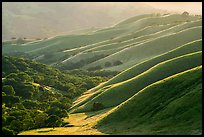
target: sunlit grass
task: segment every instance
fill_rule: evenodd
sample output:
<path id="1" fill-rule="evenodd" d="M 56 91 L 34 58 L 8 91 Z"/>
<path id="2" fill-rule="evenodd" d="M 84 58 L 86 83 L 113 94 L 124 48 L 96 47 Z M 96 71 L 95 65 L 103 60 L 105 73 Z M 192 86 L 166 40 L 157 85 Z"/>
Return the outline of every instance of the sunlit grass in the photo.
<path id="1" fill-rule="evenodd" d="M 202 130 L 202 112 L 201 104 L 202 84 L 202 66 L 198 66 L 198 67 L 179 73 L 164 79 L 156 82 L 146 87 L 133 96 L 110 111 L 109 115 L 100 120 L 97 127 L 100 131 L 111 134 L 175 134 L 201 134 Z"/>

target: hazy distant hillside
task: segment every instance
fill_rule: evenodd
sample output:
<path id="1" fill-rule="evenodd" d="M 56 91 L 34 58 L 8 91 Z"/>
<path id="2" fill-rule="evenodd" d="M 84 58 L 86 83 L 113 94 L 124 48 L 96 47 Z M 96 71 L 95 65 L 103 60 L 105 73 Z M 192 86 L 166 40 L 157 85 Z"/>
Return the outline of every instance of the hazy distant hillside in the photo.
<path id="1" fill-rule="evenodd" d="M 136 3 L 137 7 L 127 3 L 118 5 L 115 3 L 110 4 L 102 3 L 45 3 L 43 2 L 39 3 L 35 2 L 23 3 L 18 3 L 14 2 L 12 3 L 8 3 L 4 2 L 2 6 L 3 10 L 2 15 L 2 28 L 3 28 L 2 32 L 3 36 L 2 35 L 3 40 L 9 39 L 12 37 L 34 37 L 32 38 L 41 37 L 47 37 L 55 35 L 74 30 L 92 28 L 103 27 L 107 27 L 116 23 L 120 21 L 136 15 L 155 12 L 159 12 L 162 11 L 153 8 L 147 5 L 139 3 Z"/>

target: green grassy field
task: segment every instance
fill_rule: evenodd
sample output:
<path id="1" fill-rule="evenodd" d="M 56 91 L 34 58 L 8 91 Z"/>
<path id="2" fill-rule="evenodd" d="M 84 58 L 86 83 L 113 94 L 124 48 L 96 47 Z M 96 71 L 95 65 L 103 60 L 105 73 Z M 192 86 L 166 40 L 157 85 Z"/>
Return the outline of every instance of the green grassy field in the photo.
<path id="1" fill-rule="evenodd" d="M 202 66 L 199 66 L 190 70 L 177 74 L 162 80 L 150 85 L 143 89 L 128 100 L 117 107 L 118 108 L 113 109 L 111 113 L 98 122 L 97 129 L 102 132 L 110 134 L 175 134 L 202 134 L 202 95 Z"/>

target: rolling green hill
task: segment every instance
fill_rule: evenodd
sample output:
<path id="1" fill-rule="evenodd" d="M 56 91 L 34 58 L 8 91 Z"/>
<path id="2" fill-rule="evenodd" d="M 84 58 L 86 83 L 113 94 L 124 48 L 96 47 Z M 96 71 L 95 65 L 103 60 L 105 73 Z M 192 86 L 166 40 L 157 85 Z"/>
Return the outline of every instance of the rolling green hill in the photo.
<path id="1" fill-rule="evenodd" d="M 201 26 L 202 24 L 200 19 L 199 21 L 191 22 L 189 22 L 181 24 L 171 27 L 172 26 L 171 24 L 169 25 L 155 26 L 153 27 L 156 32 L 152 34 L 150 33 L 151 29 L 150 30 L 148 29 L 145 31 L 144 30 L 140 31 L 137 33 L 136 34 L 140 36 L 136 36 L 132 34 L 124 37 L 120 37 L 115 40 L 116 39 L 111 40 L 108 42 L 106 42 L 99 46 L 97 46 L 93 48 L 89 48 L 88 50 L 84 50 L 83 53 L 84 54 L 79 54 L 68 61 L 70 61 L 74 62 L 74 61 L 82 59 L 87 58 L 91 55 L 89 54 L 106 54 L 110 55 L 117 52 L 129 47 L 152 40 L 152 39 L 173 33 L 178 32 L 185 29 L 192 27 Z M 162 29 L 161 31 L 158 29 Z M 147 35 L 143 35 L 143 33 L 145 34 Z M 165 30 L 164 28 L 165 26 Z"/>
<path id="2" fill-rule="evenodd" d="M 202 66 L 200 66 L 195 68 L 185 71 L 162 80 L 148 86 L 117 107 L 111 111 L 111 113 L 98 122 L 96 127 L 102 132 L 112 134 L 175 134 L 173 135 L 180 134 L 184 135 L 189 134 L 202 134 L 202 95 Z"/>
<path id="3" fill-rule="evenodd" d="M 105 86 L 108 85 L 113 84 L 124 81 L 140 74 L 145 71 L 149 68 L 163 61 L 176 57 L 186 54 L 199 51 L 202 51 L 202 40 L 198 40 L 191 42 L 174 49 L 163 54 L 155 57 L 151 59 L 135 65 L 128 69 L 122 72 L 115 77 L 111 79 L 107 82 L 103 85 Z"/>
<path id="4" fill-rule="evenodd" d="M 105 89 L 109 87 L 113 84 L 114 84 L 127 80 L 136 76 L 142 73 L 155 65 L 157 65 L 156 64 L 169 59 L 194 52 L 201 51 L 202 51 L 202 40 L 197 40 L 192 42 L 191 42 L 184 45 L 180 46 L 177 48 L 163 54 L 155 57 L 151 59 L 135 65 L 123 71 L 119 74 L 109 80 L 108 81 L 101 84 L 94 88 L 89 91 L 91 98 L 88 97 L 90 96 L 83 95 L 88 99 L 84 99 L 83 101 L 78 102 L 77 106 L 76 104 L 71 108 L 75 108 L 89 100 L 98 94 L 103 88 L 104 87 Z M 83 96 L 79 97 L 82 98 Z"/>
<path id="5" fill-rule="evenodd" d="M 103 83 L 92 89 L 88 91 L 89 95 L 85 94 L 84 95 L 79 98 L 83 98 L 78 102 L 72 106 L 72 109 L 74 109 L 85 103 L 96 96 L 100 93 L 105 89 L 109 88 L 112 84 L 114 84 L 127 80 L 136 76 L 142 73 L 155 65 L 157 65 L 156 64 L 169 59 L 190 53 L 200 51 L 202 50 L 202 40 L 198 40 L 191 42 L 181 46 L 177 48 L 167 52 L 163 54 L 150 59 L 143 62 L 135 65 L 130 68 L 126 69 L 128 70 L 123 71 L 119 74 L 106 82 Z"/>
<path id="6" fill-rule="evenodd" d="M 94 62 L 85 66 L 85 68 L 87 68 L 97 66 L 99 65 L 104 66 L 106 62 L 110 62 L 113 63 L 113 62 L 118 60 L 122 62 L 123 62 L 123 64 L 109 68 L 109 70 L 123 70 L 128 68 L 135 64 L 136 64 L 151 58 L 160 54 L 162 54 L 166 52 L 175 48 L 179 47 L 179 46 L 192 41 L 194 40 L 201 39 L 202 37 L 202 27 L 195 27 L 193 28 L 185 29 L 185 30 L 165 36 L 160 37 L 143 43 L 137 44 L 129 48 L 126 48 L 109 56 Z M 152 50 L 147 50 L 150 49 Z"/>
<path id="7" fill-rule="evenodd" d="M 166 35 L 172 34 L 183 30 L 201 25 L 201 20 L 197 20 L 199 21 L 187 22 L 188 23 L 175 24 L 161 25 L 161 27 L 158 23 L 156 26 L 151 26 L 146 28 L 146 29 L 139 31 L 135 34 L 130 34 L 123 36 L 115 38 L 111 40 L 94 45 L 94 47 L 92 48 L 86 49 L 88 50 L 83 51 L 83 54 L 79 54 L 69 60 L 70 61 L 74 61 L 82 59 L 86 59 L 85 55 L 86 56 L 87 54 L 87 58 L 88 58 L 90 54 L 95 54 L 97 51 L 97 54 L 106 54 L 111 49 L 116 49 L 116 50 L 112 50 L 111 55 L 109 52 L 110 57 L 105 58 L 106 61 L 112 58 L 112 54 L 115 54 L 116 52 L 121 52 L 123 49 L 126 50 L 126 48 L 133 47 L 133 46 L 153 40 L 156 38 L 162 37 Z M 92 64 L 86 66 L 85 68 L 91 67 L 95 66 L 100 65 L 104 66 L 104 61 L 101 61 L 97 62 L 97 61 Z M 113 67 L 112 69 L 117 69 L 117 67 Z M 112 68 L 104 68 L 106 69 L 110 69 Z M 200 36 L 200 34 L 197 35 Z"/>
<path id="8" fill-rule="evenodd" d="M 185 55 L 181 56 L 162 62 L 152 67 L 146 71 L 137 76 L 122 82 L 115 84 L 112 85 L 104 89 L 104 88 L 100 89 L 100 92 L 98 92 L 86 100 L 89 100 L 86 102 L 75 110 L 74 112 L 92 111 L 92 106 L 94 102 L 99 102 L 103 104 L 105 108 L 110 107 L 112 107 L 118 105 L 129 98 L 140 90 L 149 85 L 159 80 L 163 79 L 167 77 L 194 67 L 198 66 L 202 64 L 202 51 L 199 52 L 192 53 Z"/>

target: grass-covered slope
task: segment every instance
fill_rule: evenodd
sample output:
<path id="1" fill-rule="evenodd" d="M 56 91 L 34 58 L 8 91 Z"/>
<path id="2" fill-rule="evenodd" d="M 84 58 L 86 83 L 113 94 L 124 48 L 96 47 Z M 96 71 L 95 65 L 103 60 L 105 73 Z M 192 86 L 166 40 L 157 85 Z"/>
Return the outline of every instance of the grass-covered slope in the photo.
<path id="1" fill-rule="evenodd" d="M 86 65 L 85 69 L 86 68 L 97 66 L 99 65 L 104 66 L 105 63 L 108 62 L 113 62 L 117 60 L 119 60 L 124 63 L 118 66 L 113 67 L 112 66 L 110 70 L 123 70 L 128 68 L 137 63 L 144 61 L 160 54 L 162 54 L 166 52 L 175 48 L 179 47 L 179 46 L 192 41 L 194 40 L 201 39 L 202 37 L 202 27 L 194 27 L 192 28 L 186 29 L 177 33 L 173 33 L 173 34 L 167 36 L 163 36 L 143 43 L 137 44 L 129 48 L 126 48 L 109 56 L 99 60 L 93 63 Z"/>
<path id="2" fill-rule="evenodd" d="M 154 15 L 152 14 L 143 14 L 145 15 L 141 15 L 135 16 L 120 22 L 117 24 L 115 25 L 118 26 L 127 25 L 128 24 L 139 20 L 144 18 L 151 17 Z"/>
<path id="3" fill-rule="evenodd" d="M 197 20 L 199 21 L 186 22 L 178 24 L 174 24 L 160 25 L 148 27 L 145 29 L 140 30 L 133 34 L 128 35 L 114 39 L 108 42 L 113 42 L 111 43 L 107 43 L 104 45 L 99 46 L 94 48 L 95 49 L 90 49 L 90 51 L 109 50 L 108 49 L 123 47 L 126 47 L 131 44 L 133 44 L 139 42 L 145 41 L 159 37 L 166 35 L 170 35 L 169 34 L 178 32 L 192 27 L 202 26 L 202 22 L 201 20 Z"/>
<path id="4" fill-rule="evenodd" d="M 116 108 L 112 110 L 109 115 L 100 120 L 96 126 L 99 131 L 110 134 L 175 134 L 185 134 L 183 135 L 192 134 L 202 134 L 202 66 L 201 66 L 185 71 L 162 80 L 148 86 L 120 105 Z"/>
<path id="5" fill-rule="evenodd" d="M 139 29 L 138 29 L 133 32 L 127 34 L 123 36 L 119 36 L 114 38 L 112 38 L 108 40 L 93 44 L 86 48 L 85 49 L 90 51 L 93 50 L 99 50 L 99 48 L 104 47 L 110 45 L 118 44 L 123 43 L 127 44 L 126 41 L 132 40 L 138 37 L 139 37 L 155 33 L 169 28 L 179 24 L 180 23 L 172 23 L 174 24 L 157 25 L 149 26 Z"/>
<path id="6" fill-rule="evenodd" d="M 198 66 L 202 64 L 202 52 L 200 51 L 201 52 L 197 52 L 177 57 L 160 63 L 156 65 L 144 72 L 137 76 L 122 82 L 115 84 L 112 85 L 104 89 L 101 89 L 101 91 L 87 99 L 88 101 L 87 103 L 85 100 L 85 104 L 82 105 L 75 110 L 75 112 L 91 111 L 92 110 L 92 106 L 94 102 L 99 102 L 103 104 L 105 108 L 110 107 L 112 107 L 118 105 L 132 96 L 140 90 L 149 85 L 157 81 L 165 78 L 175 74 L 192 68 Z"/>
<path id="7" fill-rule="evenodd" d="M 186 54 L 199 51 L 202 51 L 202 41 L 201 39 L 199 40 L 193 41 L 184 45 L 180 46 L 179 47 L 165 53 L 161 55 L 155 57 L 151 59 L 135 65 L 122 72 L 105 83 L 104 86 L 112 84 L 118 83 L 136 76 L 139 74 L 140 74 L 156 64 L 169 59 L 180 56 Z"/>
<path id="8" fill-rule="evenodd" d="M 78 97 L 77 102 L 74 102 L 74 106 L 71 107 L 74 108 L 75 108 L 80 105 L 90 100 L 90 99 L 94 97 L 94 93 L 96 95 L 104 89 L 102 88 L 106 88 L 106 86 L 110 86 L 110 85 L 114 84 L 127 80 L 136 76 L 147 70 L 157 64 L 163 61 L 176 57 L 194 52 L 201 51 L 202 49 L 202 40 L 197 40 L 192 42 L 191 42 L 181 46 L 177 48 L 151 59 L 135 65 L 123 71 L 117 75 L 106 82 L 105 82 L 90 90 L 85 94 L 79 98 Z M 91 98 L 89 98 L 90 96 Z"/>
<path id="9" fill-rule="evenodd" d="M 3 52 L 7 53 L 8 52 L 12 52 L 12 50 L 9 50 L 13 48 L 17 51 L 27 52 L 38 55 L 43 53 L 48 49 L 50 49 L 53 53 L 53 51 L 57 51 L 63 49 L 70 49 L 82 46 L 86 46 L 84 45 L 95 43 L 106 39 L 110 37 L 110 35 L 116 35 L 121 33 L 118 30 L 117 32 L 113 30 L 114 31 L 106 33 L 108 32 L 99 33 L 96 35 L 69 35 L 59 36 L 45 40 L 34 43 L 27 44 L 21 45 L 5 45 Z M 9 47 L 10 46 L 12 47 Z"/>
<path id="10" fill-rule="evenodd" d="M 134 27 L 134 29 L 139 29 L 149 26 L 154 25 L 158 25 L 158 24 L 162 25 L 174 23 L 179 23 L 189 21 L 198 20 L 199 18 L 200 17 L 192 16 L 184 16 L 177 14 L 173 14 L 169 15 L 158 15 L 160 16 L 154 15 L 149 17 L 145 17 L 134 21 L 131 21 L 120 27 L 126 28 L 130 28 Z"/>
<path id="11" fill-rule="evenodd" d="M 111 56 L 111 55 L 121 51 L 126 48 L 129 48 L 142 43 L 146 43 L 147 42 L 155 39 L 156 38 L 163 37 L 163 36 L 172 34 L 189 28 L 201 26 L 202 24 L 201 20 L 199 20 L 197 21 L 188 22 L 173 24 L 161 25 L 151 26 L 145 27 L 145 28 L 130 34 L 112 39 L 105 42 L 100 43 L 88 46 L 80 49 L 76 49 L 75 51 L 80 53 L 75 56 L 69 59 L 69 62 L 75 62 L 81 60 L 83 60 L 89 58 L 89 55 L 92 54 L 106 54 Z M 113 69 L 117 68 L 118 67 L 114 67 L 112 68 L 111 67 L 106 69 Z M 97 65 L 101 65 L 100 63 Z"/>
<path id="12" fill-rule="evenodd" d="M 136 31 L 130 33 L 123 36 L 120 36 L 113 39 L 111 39 L 107 41 L 102 42 L 95 45 L 96 48 L 101 46 L 102 45 L 114 43 L 118 43 L 123 42 L 128 40 L 137 38 L 143 36 L 153 34 L 164 30 L 167 31 L 171 30 L 171 32 L 174 31 L 178 31 L 176 32 L 183 30 L 183 29 L 198 26 L 202 26 L 202 20 L 197 18 L 196 19 L 189 22 L 176 22 L 178 21 L 174 20 L 175 21 L 167 24 L 160 24 L 160 22 L 158 22 L 154 25 L 150 25 L 145 27 L 141 27 L 141 28 L 136 30 Z M 159 18 L 158 19 L 159 21 Z"/>
<path id="13" fill-rule="evenodd" d="M 137 45 L 138 44 L 153 40 L 153 39 L 174 33 L 184 30 L 188 28 L 199 26 L 203 25 L 200 19 L 199 21 L 187 22 L 177 25 L 173 25 L 173 27 L 172 28 L 172 24 L 164 25 L 160 25 L 152 27 L 148 27 L 145 29 L 144 29 L 137 31 L 138 32 L 134 34 L 123 36 L 125 37 L 120 37 L 116 39 L 111 40 L 106 42 L 106 44 L 103 44 L 99 46 L 94 45 L 96 46 L 94 48 L 90 48 L 86 50 L 84 49 L 83 53 L 82 54 L 78 54 L 75 56 L 69 59 L 69 61 L 74 62 L 85 59 L 89 58 L 91 54 L 92 56 L 95 54 L 102 55 L 102 54 L 106 55 L 110 55 L 120 51 L 126 48 Z M 151 30 L 152 31 L 154 30 L 155 33 L 151 34 Z M 76 50 L 79 51 L 79 50 L 80 49 Z M 162 29 L 161 31 L 159 30 Z"/>

